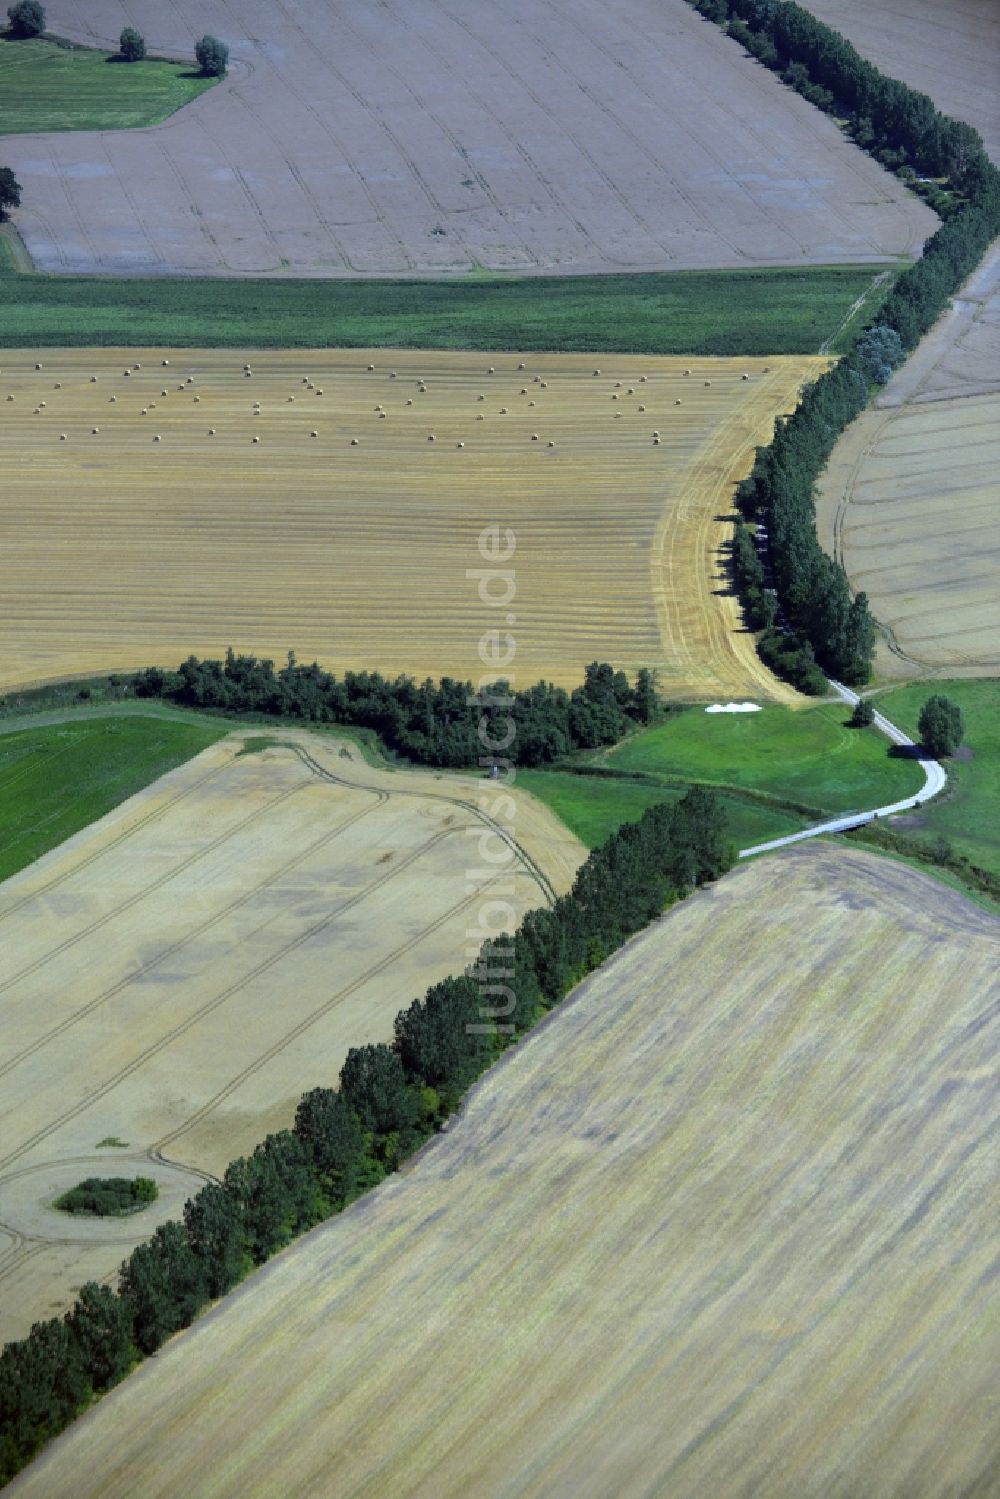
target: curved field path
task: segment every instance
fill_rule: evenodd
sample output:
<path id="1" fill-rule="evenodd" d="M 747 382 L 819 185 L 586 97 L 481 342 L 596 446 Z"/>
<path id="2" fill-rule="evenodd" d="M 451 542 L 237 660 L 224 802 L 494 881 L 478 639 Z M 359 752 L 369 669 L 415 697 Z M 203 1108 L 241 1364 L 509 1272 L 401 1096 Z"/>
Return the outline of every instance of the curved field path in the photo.
<path id="1" fill-rule="evenodd" d="M 4 475 L 0 544 L 11 564 L 0 576 L 0 690 L 34 681 L 160 664 L 174 667 L 189 654 L 219 656 L 228 646 L 283 661 L 289 649 L 332 668 L 478 680 L 488 673 L 480 642 L 499 629 L 509 677 L 521 688 L 543 678 L 574 687 L 593 659 L 624 669 L 655 668 L 664 692 L 700 700 L 752 694 L 779 701 L 800 701 L 761 664 L 729 589 L 722 550 L 731 533 L 732 491 L 780 415 L 795 409 L 801 387 L 830 364 L 820 356 L 724 359 L 362 351 L 51 350 L 7 352 L 0 377 L 0 467 Z M 478 538 L 490 526 L 514 532 L 515 550 L 508 563 L 487 565 Z"/>
<path id="2" fill-rule="evenodd" d="M 895 180 L 843 138 L 835 127 L 679 0 L 465 0 L 388 0 L 378 5 L 329 4 L 327 0 L 205 0 L 57 0 L 47 8 L 52 32 L 113 49 L 124 23 L 140 28 L 152 51 L 191 58 L 194 40 L 208 30 L 230 44 L 230 78 L 158 128 L 142 131 L 19 136 L 4 141 L 4 157 L 25 189 L 17 224 L 39 269 L 57 273 L 343 276 L 453 275 L 478 269 L 560 273 L 878 261 L 918 252 L 937 219 Z"/>
<path id="3" fill-rule="evenodd" d="M 995 1175 L 1000 923 L 925 875 L 859 851 L 810 846 L 746 865 L 675 909 L 612 959 L 478 1085 L 465 1111 L 408 1171 L 289 1249 L 108 1396 L 14 1482 L 11 1499 L 270 1498 L 276 1494 L 344 1499 L 466 1499 L 470 1496 L 706 1499 L 847 1499 L 878 1494 L 924 1499 L 995 1491 L 996 1227 L 989 1186 Z"/>

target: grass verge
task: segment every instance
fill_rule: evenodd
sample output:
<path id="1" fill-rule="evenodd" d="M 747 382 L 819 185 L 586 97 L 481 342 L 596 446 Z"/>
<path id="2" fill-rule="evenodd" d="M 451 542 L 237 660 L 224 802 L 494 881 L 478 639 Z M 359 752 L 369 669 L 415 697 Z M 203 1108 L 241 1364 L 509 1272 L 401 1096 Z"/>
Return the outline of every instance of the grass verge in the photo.
<path id="1" fill-rule="evenodd" d="M 966 726 L 960 758 L 946 760 L 949 782 L 948 790 L 916 812 L 892 819 L 892 830 L 906 831 L 907 837 L 932 846 L 942 839 L 957 853 L 991 874 L 1000 876 L 1000 679 L 950 680 L 926 681 L 878 694 L 877 705 L 890 719 L 917 739 L 917 722 L 921 708 L 931 694 L 943 694 L 961 706 Z"/>
<path id="2" fill-rule="evenodd" d="M 194 64 L 149 59 L 129 64 L 117 61 L 106 53 L 42 38 L 15 40 L 4 34 L 0 38 L 0 135 L 72 130 L 107 130 L 157 125 L 217 81 L 200 75 Z"/>
<path id="3" fill-rule="evenodd" d="M 229 727 L 180 722 L 131 715 L 25 729 L 0 736 L 0 880 L 5 879 L 227 733 Z"/>
<path id="4" fill-rule="evenodd" d="M 871 266 L 558 278 L 472 278 L 462 281 L 312 281 L 58 277 L 21 274 L 0 263 L 0 346 L 347 347 L 395 347 L 572 352 L 613 350 L 654 354 L 749 355 L 813 353 L 827 340 L 853 339 L 854 323 L 836 336 L 851 305 L 874 281 Z"/>

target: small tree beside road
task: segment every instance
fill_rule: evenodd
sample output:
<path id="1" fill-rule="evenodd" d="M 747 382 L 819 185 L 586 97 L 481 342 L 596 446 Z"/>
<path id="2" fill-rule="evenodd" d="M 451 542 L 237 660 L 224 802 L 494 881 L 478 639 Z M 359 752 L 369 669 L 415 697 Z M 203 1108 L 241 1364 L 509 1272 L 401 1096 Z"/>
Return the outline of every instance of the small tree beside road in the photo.
<path id="1" fill-rule="evenodd" d="M 932 695 L 922 707 L 918 721 L 918 728 L 922 744 L 934 758 L 952 755 L 961 743 L 964 731 L 963 717 L 959 706 L 943 695 Z"/>
<path id="2" fill-rule="evenodd" d="M 875 711 L 872 703 L 868 699 L 860 698 L 854 707 L 849 723 L 851 727 L 858 728 L 870 726 L 874 721 Z"/>
<path id="3" fill-rule="evenodd" d="M 127 26 L 121 30 L 119 42 L 119 55 L 125 62 L 136 62 L 144 59 L 146 55 L 146 46 L 144 38 L 135 28 Z"/>
<path id="4" fill-rule="evenodd" d="M 229 52 L 228 46 L 215 37 L 206 34 L 195 45 L 195 55 L 202 73 L 207 76 L 222 76 L 226 72 Z"/>
<path id="5" fill-rule="evenodd" d="M 7 13 L 11 31 L 15 37 L 21 39 L 33 37 L 43 34 L 46 27 L 46 19 L 44 7 L 36 0 L 20 0 L 8 8 Z"/>

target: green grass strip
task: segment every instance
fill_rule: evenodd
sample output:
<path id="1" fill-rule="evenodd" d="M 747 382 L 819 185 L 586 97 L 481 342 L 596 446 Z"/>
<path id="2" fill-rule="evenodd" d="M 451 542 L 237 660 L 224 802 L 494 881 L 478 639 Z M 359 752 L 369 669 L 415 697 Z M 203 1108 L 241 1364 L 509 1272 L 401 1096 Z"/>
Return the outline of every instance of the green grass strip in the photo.
<path id="1" fill-rule="evenodd" d="M 17 40 L 0 36 L 0 135 L 73 130 L 108 130 L 156 125 L 211 86 L 216 80 L 200 76 L 193 58 L 188 64 L 152 59 L 127 64 L 99 51 L 38 38 Z"/>

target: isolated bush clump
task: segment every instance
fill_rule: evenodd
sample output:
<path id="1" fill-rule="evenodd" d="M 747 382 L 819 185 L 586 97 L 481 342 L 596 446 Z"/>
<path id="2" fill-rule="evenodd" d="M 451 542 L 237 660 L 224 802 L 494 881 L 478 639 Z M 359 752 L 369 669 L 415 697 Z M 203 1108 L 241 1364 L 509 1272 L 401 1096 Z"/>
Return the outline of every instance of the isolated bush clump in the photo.
<path id="1" fill-rule="evenodd" d="M 918 721 L 918 728 L 923 746 L 936 758 L 953 754 L 961 743 L 964 730 L 963 716 L 959 706 L 945 696 L 936 694 L 928 699 L 921 710 Z"/>
<path id="2" fill-rule="evenodd" d="M 140 1210 L 156 1200 L 159 1194 L 156 1182 L 148 1177 L 131 1178 L 87 1178 L 55 1200 L 55 1206 L 65 1212 L 94 1216 L 121 1216 Z"/>
<path id="3" fill-rule="evenodd" d="M 6 217 L 7 210 L 20 206 L 21 196 L 21 186 L 17 181 L 11 168 L 5 166 L 0 168 L 0 222 Z"/>
<path id="4" fill-rule="evenodd" d="M 904 361 L 905 354 L 900 337 L 894 329 L 880 324 L 870 328 L 862 335 L 856 347 L 856 356 L 865 374 L 872 380 L 881 385 L 886 383 L 895 369 Z"/>
<path id="5" fill-rule="evenodd" d="M 195 44 L 195 55 L 201 71 L 205 76 L 221 76 L 226 72 L 229 50 L 227 45 L 211 35 L 206 34 Z"/>
<path id="6" fill-rule="evenodd" d="M 144 38 L 135 28 L 126 25 L 121 32 L 119 42 L 119 55 L 125 62 L 136 62 L 144 59 L 146 55 L 146 46 Z"/>
<path id="7" fill-rule="evenodd" d="M 866 699 L 860 697 L 853 710 L 849 723 L 851 727 L 859 728 L 869 726 L 874 722 L 875 712 L 873 704 Z"/>
<path id="8" fill-rule="evenodd" d="M 27 38 L 41 35 L 46 30 L 46 19 L 44 7 L 36 0 L 20 0 L 8 8 L 7 13 L 11 31 L 16 38 Z"/>

